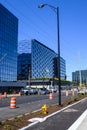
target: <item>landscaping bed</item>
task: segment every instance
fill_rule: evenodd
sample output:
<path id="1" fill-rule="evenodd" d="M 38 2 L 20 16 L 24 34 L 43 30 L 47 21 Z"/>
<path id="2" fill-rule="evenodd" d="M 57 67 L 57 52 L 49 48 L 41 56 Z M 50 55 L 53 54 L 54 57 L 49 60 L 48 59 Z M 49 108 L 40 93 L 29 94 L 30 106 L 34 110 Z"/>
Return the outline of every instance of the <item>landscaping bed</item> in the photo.
<path id="1" fill-rule="evenodd" d="M 56 105 L 58 104 L 52 105 L 47 106 L 47 114 L 43 114 L 42 110 L 35 112 L 31 112 L 27 114 L 23 114 L 23 115 L 19 117 L 15 116 L 14 118 L 10 120 L 11 119 L 7 119 L 3 122 L 0 122 L 0 130 L 17 130 L 21 128 L 30 124 L 32 122 L 27 121 L 32 118 L 38 117 L 42 118 L 53 113 L 54 112 L 55 112 L 69 105 L 82 99 L 86 97 L 87 97 L 86 95 L 81 95 L 81 94 L 77 97 L 71 97 L 73 98 L 66 100 L 68 101 L 64 101 L 61 106 Z"/>

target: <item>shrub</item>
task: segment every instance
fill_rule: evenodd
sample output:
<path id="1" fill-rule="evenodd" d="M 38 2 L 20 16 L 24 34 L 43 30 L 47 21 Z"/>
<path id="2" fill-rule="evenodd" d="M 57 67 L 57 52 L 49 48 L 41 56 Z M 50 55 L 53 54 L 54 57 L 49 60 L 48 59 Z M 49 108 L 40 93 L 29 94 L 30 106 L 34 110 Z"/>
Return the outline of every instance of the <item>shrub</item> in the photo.
<path id="1" fill-rule="evenodd" d="M 10 125 L 6 125 L 3 127 L 7 130 L 11 130 L 12 128 L 12 126 Z"/>

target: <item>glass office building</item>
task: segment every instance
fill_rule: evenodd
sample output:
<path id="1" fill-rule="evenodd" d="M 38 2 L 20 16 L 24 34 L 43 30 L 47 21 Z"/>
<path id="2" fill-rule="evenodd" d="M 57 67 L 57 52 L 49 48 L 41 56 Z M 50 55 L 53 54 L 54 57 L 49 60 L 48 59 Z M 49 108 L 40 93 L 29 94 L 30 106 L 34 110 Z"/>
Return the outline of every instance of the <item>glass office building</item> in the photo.
<path id="1" fill-rule="evenodd" d="M 54 63 L 53 65 L 54 61 L 54 58 L 57 57 L 57 54 L 52 50 L 47 47 L 36 40 L 34 40 L 36 39 L 32 40 L 31 49 L 32 55 L 31 53 L 32 57 L 32 61 L 31 66 L 32 64 L 31 70 L 32 68 L 31 72 L 32 70 L 32 77 L 36 78 L 37 77 L 47 77 L 51 78 L 54 77 Z"/>
<path id="2" fill-rule="evenodd" d="M 45 78 L 45 77 L 49 78 L 58 77 L 58 67 L 57 60 L 58 62 L 57 54 L 52 50 L 38 41 L 34 39 L 30 41 L 32 42 L 31 43 L 26 41 L 26 42 L 24 41 L 24 45 L 22 40 L 20 43 L 22 46 L 18 49 L 20 50 L 18 51 L 22 53 L 18 55 L 18 75 L 19 79 L 21 79 L 24 77 L 21 77 L 24 72 L 25 72 L 29 73 L 27 75 L 27 80 L 29 75 L 32 78 Z M 60 69 L 61 79 L 65 79 L 66 71 L 66 67 L 65 60 L 62 58 L 60 58 L 60 67 L 61 67 Z M 22 48 L 24 51 L 23 47 L 24 49 L 25 47 L 23 46 L 27 46 L 31 46 L 26 48 L 28 48 L 30 48 L 30 50 L 28 49 L 28 51 L 25 49 L 26 51 L 25 52 L 25 53 L 21 51 L 20 51 L 21 49 Z M 26 64 L 26 62 L 22 62 L 23 58 L 26 61 L 26 56 L 28 59 L 28 55 L 30 56 L 28 61 Z M 27 43 L 27 45 L 26 45 L 25 43 Z M 26 53 L 27 51 L 28 53 Z M 24 69 L 25 67 L 25 71 Z"/>
<path id="3" fill-rule="evenodd" d="M 18 34 L 18 19 L 7 9 L 1 4 L 0 5 L 0 81 L 16 81 L 17 79 L 17 50 Z"/>
<path id="4" fill-rule="evenodd" d="M 17 70 L 18 77 L 16 77 L 20 80 L 26 80 L 27 78 L 27 81 L 29 77 L 29 73 L 31 66 L 31 54 L 27 53 L 21 53 L 23 54 L 19 54 L 18 57 L 18 72 Z M 31 77 L 31 76 L 30 75 L 30 77 Z"/>
<path id="5" fill-rule="evenodd" d="M 78 71 L 72 72 L 72 81 L 73 81 L 79 84 L 79 83 L 86 84 L 87 86 L 87 70 L 80 70 Z M 80 82 L 80 80 L 81 80 L 81 81 Z"/>
<path id="6" fill-rule="evenodd" d="M 25 80 L 29 78 L 29 75 L 31 77 L 29 74 L 31 66 L 31 44 L 29 40 L 23 40 L 19 42 L 18 45 L 18 54 L 17 65 L 18 63 L 17 67 L 18 65 L 17 72 L 17 76 L 18 80 Z"/>
<path id="7" fill-rule="evenodd" d="M 29 40 L 24 39 L 26 40 L 22 40 L 18 42 L 18 54 L 20 54 L 27 53 L 25 54 L 29 53 L 30 55 L 31 51 L 31 41 Z"/>

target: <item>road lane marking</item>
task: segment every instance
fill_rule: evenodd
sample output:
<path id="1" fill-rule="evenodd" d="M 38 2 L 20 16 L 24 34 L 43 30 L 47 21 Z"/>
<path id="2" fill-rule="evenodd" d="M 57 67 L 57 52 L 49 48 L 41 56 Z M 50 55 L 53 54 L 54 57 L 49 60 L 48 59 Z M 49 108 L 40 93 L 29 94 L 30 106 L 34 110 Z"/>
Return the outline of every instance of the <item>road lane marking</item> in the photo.
<path id="1" fill-rule="evenodd" d="M 71 108 L 65 110 L 62 112 L 77 112 L 79 110 L 73 109 L 69 109 Z"/>

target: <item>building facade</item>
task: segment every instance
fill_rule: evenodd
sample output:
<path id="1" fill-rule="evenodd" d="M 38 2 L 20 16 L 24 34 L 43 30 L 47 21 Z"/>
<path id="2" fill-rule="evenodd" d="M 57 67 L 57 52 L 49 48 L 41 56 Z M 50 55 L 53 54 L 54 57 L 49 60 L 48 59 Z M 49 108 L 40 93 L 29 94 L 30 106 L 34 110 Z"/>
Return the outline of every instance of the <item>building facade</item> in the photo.
<path id="1" fill-rule="evenodd" d="M 31 64 L 32 68 L 31 66 L 32 76 L 34 78 L 46 77 L 50 78 L 55 77 L 54 72 L 54 58 L 58 57 L 57 56 L 57 54 L 52 50 L 47 47 L 36 40 L 34 38 L 31 42 L 31 51 L 32 59 L 31 63 L 32 62 Z"/>
<path id="2" fill-rule="evenodd" d="M 17 79 L 17 50 L 18 34 L 18 19 L 8 10 L 1 4 L 0 5 L 0 81 L 16 81 Z"/>
<path id="3" fill-rule="evenodd" d="M 49 48 L 41 43 L 39 41 L 35 40 L 35 39 L 31 40 L 31 43 L 26 41 L 26 42 L 24 41 L 24 45 L 23 45 L 23 41 L 22 42 L 20 42 L 21 45 L 23 45 L 22 47 L 19 48 L 19 52 L 21 52 L 21 54 L 18 55 L 18 79 L 23 79 L 23 77 L 20 76 L 20 74 L 22 74 L 23 73 L 23 70 L 24 70 L 24 73 L 26 71 L 27 72 L 27 76 L 26 79 L 29 79 L 30 76 L 31 78 L 54 78 L 54 77 L 58 77 L 58 62 L 57 61 L 58 61 L 57 54 L 54 51 Z M 66 64 L 65 64 L 65 60 L 63 58 L 60 58 L 60 70 L 61 72 L 60 71 L 61 79 L 65 79 L 65 75 L 66 75 Z M 31 47 L 29 47 L 30 48 L 30 50 L 28 49 L 29 53 L 26 53 L 27 52 L 27 50 L 25 51 L 25 54 L 24 51 L 23 52 L 22 51 L 20 51 L 21 48 L 24 50 L 23 47 L 25 48 L 24 45 L 26 46 L 26 44 L 25 43 L 27 43 L 29 46 L 31 46 Z M 30 57 L 29 57 L 30 60 L 29 59 L 27 63 L 26 62 L 22 62 L 22 60 L 21 59 L 26 59 L 26 57 L 28 58 L 28 54 Z M 27 67 L 25 67 L 25 70 L 24 70 L 24 66 L 27 66 Z M 25 58 L 22 58 L 25 55 Z M 20 71 L 19 71 L 19 68 L 20 68 Z M 30 50 L 32 50 L 30 51 Z M 21 43 L 22 43 L 22 44 Z M 21 56 L 22 56 L 22 57 Z M 21 58 L 20 58 L 21 57 Z M 26 60 L 25 60 L 26 61 Z M 20 76 L 20 77 L 19 76 Z"/>
<path id="4" fill-rule="evenodd" d="M 31 62 L 31 42 L 28 40 L 23 40 L 19 42 L 18 45 L 18 51 L 17 66 L 17 79 L 20 80 L 27 80 L 30 78 L 28 77 L 32 77 L 28 74 L 30 74 Z"/>
<path id="5" fill-rule="evenodd" d="M 81 70 L 73 72 L 72 73 L 72 81 L 73 81 L 79 84 L 80 83 L 87 85 L 87 70 Z"/>
<path id="6" fill-rule="evenodd" d="M 19 54 L 18 57 L 18 70 L 17 74 L 18 74 L 17 78 L 22 80 L 26 80 L 27 79 L 28 81 L 29 77 L 29 73 L 31 66 L 31 54 L 27 53 L 21 53 L 23 54 Z M 31 76 L 30 75 L 30 77 L 31 77 Z"/>

